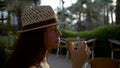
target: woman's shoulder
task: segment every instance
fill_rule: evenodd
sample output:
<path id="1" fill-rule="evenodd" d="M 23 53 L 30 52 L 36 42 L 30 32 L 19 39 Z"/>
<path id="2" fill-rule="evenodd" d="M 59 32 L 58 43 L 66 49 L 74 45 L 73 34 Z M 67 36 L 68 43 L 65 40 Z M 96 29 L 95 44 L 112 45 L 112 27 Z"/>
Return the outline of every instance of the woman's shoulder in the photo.
<path id="1" fill-rule="evenodd" d="M 33 65 L 28 68 L 43 68 L 39 65 Z"/>
<path id="2" fill-rule="evenodd" d="M 35 66 L 31 66 L 28 68 L 38 68 Z"/>

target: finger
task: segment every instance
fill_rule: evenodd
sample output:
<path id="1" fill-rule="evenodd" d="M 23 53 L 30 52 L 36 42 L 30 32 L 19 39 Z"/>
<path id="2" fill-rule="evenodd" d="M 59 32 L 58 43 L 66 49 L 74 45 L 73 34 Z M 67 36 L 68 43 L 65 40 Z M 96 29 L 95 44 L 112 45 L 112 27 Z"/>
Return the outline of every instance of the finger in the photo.
<path id="1" fill-rule="evenodd" d="M 71 54 L 74 50 L 74 47 L 71 45 L 69 45 L 69 50 Z"/>
<path id="2" fill-rule="evenodd" d="M 90 55 L 92 53 L 90 49 L 88 51 Z"/>
<path id="3" fill-rule="evenodd" d="M 87 46 L 87 51 L 86 49 L 88 57 L 90 56 L 92 52 L 91 51 Z"/>
<path id="4" fill-rule="evenodd" d="M 86 44 L 87 46 L 86 41 L 82 41 L 81 46 L 80 44 L 79 48 L 84 49 L 86 49 Z"/>

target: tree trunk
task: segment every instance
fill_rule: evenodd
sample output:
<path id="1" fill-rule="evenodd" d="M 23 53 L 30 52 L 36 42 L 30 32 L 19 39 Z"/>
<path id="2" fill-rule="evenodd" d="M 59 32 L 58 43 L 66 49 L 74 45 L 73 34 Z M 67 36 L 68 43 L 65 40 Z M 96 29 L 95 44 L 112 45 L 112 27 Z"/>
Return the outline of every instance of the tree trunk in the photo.
<path id="1" fill-rule="evenodd" d="M 116 8 L 116 24 L 120 24 L 120 0 L 116 0 L 118 1 L 115 3 L 117 3 Z"/>
<path id="2" fill-rule="evenodd" d="M 88 9 L 87 14 L 87 19 L 86 17 L 87 23 L 87 29 L 90 30 L 91 30 L 93 26 L 92 25 L 92 15 L 90 11 Z"/>
<path id="3" fill-rule="evenodd" d="M 106 25 L 109 25 L 109 8 L 107 4 L 107 20 Z"/>
<path id="4" fill-rule="evenodd" d="M 35 0 L 33 1 L 35 6 L 40 5 L 41 4 L 41 0 Z"/>
<path id="5" fill-rule="evenodd" d="M 111 11 L 111 24 L 114 24 L 113 17 L 113 11 Z"/>
<path id="6" fill-rule="evenodd" d="M 108 25 L 109 23 L 109 13 L 108 6 L 107 6 L 105 7 L 104 8 L 104 25 Z"/>
<path id="7" fill-rule="evenodd" d="M 22 10 L 21 8 L 18 8 L 16 13 L 17 13 L 18 26 L 18 30 L 21 30 L 22 28 L 21 18 Z"/>
<path id="8" fill-rule="evenodd" d="M 7 23 L 10 24 L 11 24 L 11 20 L 10 11 L 8 11 L 8 16 Z"/>
<path id="9" fill-rule="evenodd" d="M 81 25 L 82 27 L 81 22 L 81 12 L 78 13 L 79 17 L 79 18 L 77 22 L 77 30 L 80 31 L 82 30 L 81 27 L 82 29 Z"/>

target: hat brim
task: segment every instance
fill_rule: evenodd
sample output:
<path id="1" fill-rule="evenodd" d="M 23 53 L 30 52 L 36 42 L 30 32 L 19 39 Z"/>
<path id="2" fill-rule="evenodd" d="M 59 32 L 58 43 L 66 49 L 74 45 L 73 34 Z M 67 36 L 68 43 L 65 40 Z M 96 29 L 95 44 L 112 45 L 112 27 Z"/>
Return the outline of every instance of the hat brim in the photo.
<path id="1" fill-rule="evenodd" d="M 25 30 L 22 30 L 18 31 L 19 33 L 26 32 L 39 29 L 44 28 L 55 25 L 59 25 L 61 23 L 55 23 L 47 25 L 34 28 Z"/>

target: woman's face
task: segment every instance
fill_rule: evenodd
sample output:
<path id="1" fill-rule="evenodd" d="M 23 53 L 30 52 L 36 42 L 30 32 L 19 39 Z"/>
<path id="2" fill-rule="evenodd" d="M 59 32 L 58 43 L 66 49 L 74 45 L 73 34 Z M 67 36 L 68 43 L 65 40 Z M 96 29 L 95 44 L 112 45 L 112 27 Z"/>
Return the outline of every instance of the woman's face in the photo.
<path id="1" fill-rule="evenodd" d="M 61 33 L 55 24 L 54 26 L 52 26 L 45 28 L 44 39 L 45 43 L 45 47 L 46 49 L 50 49 L 57 48 L 58 47 L 60 43 L 60 39 Z"/>

